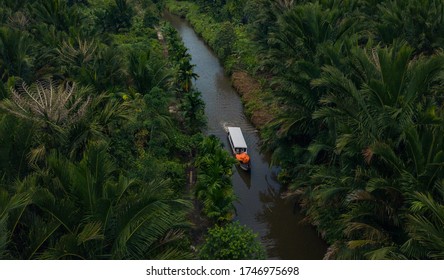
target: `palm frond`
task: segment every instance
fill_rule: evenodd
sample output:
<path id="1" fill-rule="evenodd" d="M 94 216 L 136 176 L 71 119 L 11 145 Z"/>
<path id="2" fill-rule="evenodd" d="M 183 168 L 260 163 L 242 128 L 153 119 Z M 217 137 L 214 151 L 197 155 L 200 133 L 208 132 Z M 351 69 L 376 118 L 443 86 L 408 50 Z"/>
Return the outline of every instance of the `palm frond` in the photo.
<path id="1" fill-rule="evenodd" d="M 81 245 L 88 242 L 88 241 L 95 240 L 103 240 L 104 238 L 103 230 L 102 225 L 100 222 L 92 222 L 85 224 L 82 230 L 77 236 L 77 245 Z"/>

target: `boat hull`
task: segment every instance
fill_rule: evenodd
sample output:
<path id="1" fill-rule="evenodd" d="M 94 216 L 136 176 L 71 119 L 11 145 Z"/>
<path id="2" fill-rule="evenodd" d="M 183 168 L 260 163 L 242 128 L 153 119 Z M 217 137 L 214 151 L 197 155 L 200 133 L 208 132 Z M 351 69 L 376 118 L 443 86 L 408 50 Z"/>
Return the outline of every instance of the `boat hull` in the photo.
<path id="1" fill-rule="evenodd" d="M 246 171 L 250 171 L 251 167 L 250 168 L 250 164 L 245 164 L 241 162 L 239 162 L 239 166 L 242 170 Z"/>

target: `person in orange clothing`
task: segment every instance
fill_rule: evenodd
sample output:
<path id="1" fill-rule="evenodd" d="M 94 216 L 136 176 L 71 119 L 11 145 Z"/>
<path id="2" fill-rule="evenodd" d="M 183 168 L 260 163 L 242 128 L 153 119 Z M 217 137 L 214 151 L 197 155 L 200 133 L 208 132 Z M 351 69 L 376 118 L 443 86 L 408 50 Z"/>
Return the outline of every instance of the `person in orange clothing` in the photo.
<path id="1" fill-rule="evenodd" d="M 250 160 L 250 158 L 246 152 L 243 152 L 239 154 L 236 154 L 236 159 L 245 164 L 247 164 Z"/>

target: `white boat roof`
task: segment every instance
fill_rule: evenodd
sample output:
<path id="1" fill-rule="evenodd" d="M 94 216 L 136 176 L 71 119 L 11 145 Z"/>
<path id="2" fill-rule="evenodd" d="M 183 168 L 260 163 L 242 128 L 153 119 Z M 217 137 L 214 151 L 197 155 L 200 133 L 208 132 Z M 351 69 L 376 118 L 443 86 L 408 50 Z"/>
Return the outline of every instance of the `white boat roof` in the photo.
<path id="1" fill-rule="evenodd" d="M 228 131 L 231 136 L 232 142 L 235 148 L 247 148 L 247 145 L 244 138 L 240 127 L 227 127 Z"/>

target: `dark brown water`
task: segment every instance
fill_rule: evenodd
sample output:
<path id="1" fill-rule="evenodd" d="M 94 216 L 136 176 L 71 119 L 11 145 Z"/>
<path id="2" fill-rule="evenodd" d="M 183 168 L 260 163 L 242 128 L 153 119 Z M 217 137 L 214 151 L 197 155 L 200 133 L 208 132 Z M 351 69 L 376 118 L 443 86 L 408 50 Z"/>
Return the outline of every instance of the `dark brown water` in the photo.
<path id="1" fill-rule="evenodd" d="M 166 12 L 163 17 L 172 24 L 178 31 L 184 43 L 192 57 L 192 63 L 196 65 L 195 72 L 200 76 L 195 83 L 196 88 L 201 92 L 206 105 L 205 111 L 208 121 L 208 134 L 213 134 L 220 138 L 226 147 L 228 147 L 225 126 L 239 126 L 242 130 L 249 149 L 252 167 L 250 174 L 239 169 L 235 170 L 233 177 L 233 184 L 239 201 L 236 205 L 237 213 L 236 219 L 256 232 L 267 249 L 268 257 L 272 259 L 322 259 L 326 249 L 326 243 L 319 238 L 315 230 L 310 226 L 299 223 L 303 217 L 295 210 L 294 201 L 285 200 L 280 197 L 281 186 L 276 180 L 278 168 L 269 166 L 269 162 L 265 156 L 259 152 L 259 138 L 257 132 L 245 116 L 240 98 L 231 86 L 229 78 L 224 75 L 224 71 L 215 55 L 197 35 L 185 20 Z"/>

